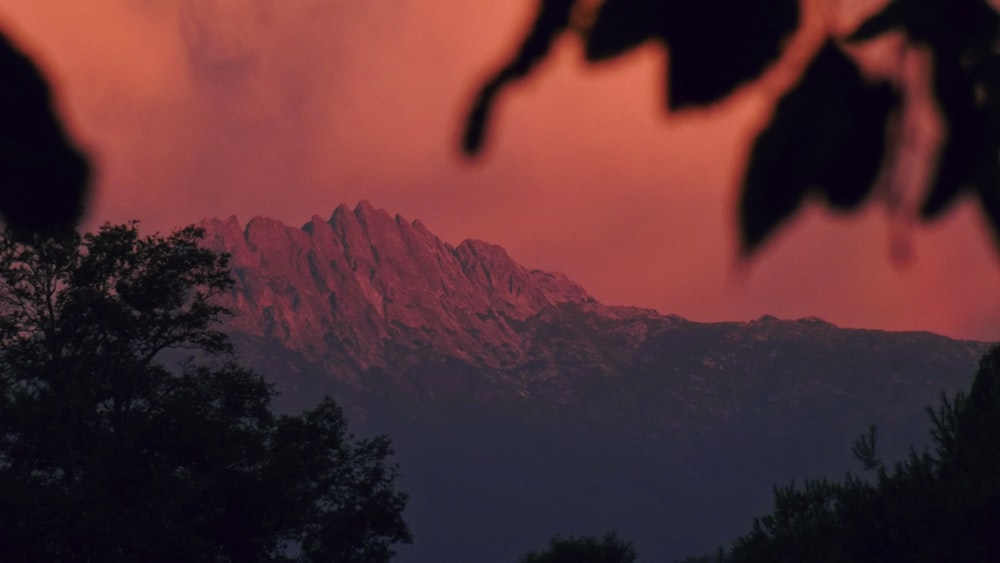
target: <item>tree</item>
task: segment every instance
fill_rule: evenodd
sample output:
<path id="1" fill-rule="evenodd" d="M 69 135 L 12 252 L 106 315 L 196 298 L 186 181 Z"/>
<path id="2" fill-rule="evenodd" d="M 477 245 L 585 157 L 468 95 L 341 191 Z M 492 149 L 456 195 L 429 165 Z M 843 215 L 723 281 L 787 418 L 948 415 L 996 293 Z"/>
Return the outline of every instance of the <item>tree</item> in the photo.
<path id="1" fill-rule="evenodd" d="M 547 549 L 531 551 L 520 558 L 518 563 L 635 563 L 637 556 L 636 552 L 631 542 L 620 537 L 614 532 L 609 532 L 602 536 L 587 536 L 577 537 L 571 536 L 564 538 L 557 536 L 551 539 Z"/>
<path id="2" fill-rule="evenodd" d="M 887 205 L 896 212 L 911 212 L 924 222 L 937 218 L 964 194 L 976 198 L 1000 246 L 1000 53 L 994 47 L 1000 39 L 1000 14 L 984 0 L 893 0 L 846 37 L 829 32 L 798 82 L 777 101 L 771 122 L 756 139 L 743 183 L 738 220 L 743 253 L 749 255 L 810 198 L 818 198 L 840 211 L 854 211 L 880 190 Z M 756 78 L 781 55 L 786 38 L 801 25 L 799 0 L 773 0 L 769 2 L 630 0 L 540 0 L 537 16 L 513 57 L 483 84 L 468 116 L 462 146 L 470 157 L 481 153 L 495 100 L 507 87 L 533 72 L 560 34 L 575 33 L 583 39 L 586 59 L 594 65 L 612 59 L 642 44 L 654 41 L 668 48 L 666 107 L 670 113 L 714 104 L 742 84 Z M 905 209 L 902 193 L 902 154 L 908 150 L 907 100 L 917 98 L 923 89 L 936 103 L 944 134 L 927 181 L 929 187 L 914 210 Z M 875 83 L 865 77 L 848 51 L 856 45 L 893 33 L 904 35 L 898 76 Z M 929 52 L 932 77 L 929 85 L 907 82 L 902 69 L 909 53 Z"/>
<path id="3" fill-rule="evenodd" d="M 0 236 L 0 559 L 14 561 L 266 561 L 387 561 L 393 544 L 411 540 L 401 515 L 407 496 L 393 487 L 398 469 L 387 461 L 392 452 L 387 438 L 356 439 L 348 433 L 341 409 L 329 399 L 296 416 L 274 416 L 269 407 L 275 391 L 259 376 L 234 364 L 228 338 L 213 326 L 226 312 L 212 298 L 231 287 L 226 258 L 198 246 L 203 231 L 191 226 L 167 236 L 140 236 L 135 225 L 104 226 L 95 234 L 35 234 L 26 242 Z"/>
<path id="4" fill-rule="evenodd" d="M 1000 548 L 994 525 L 1000 520 L 1000 475 L 995 471 L 1000 461 L 1000 346 L 994 346 L 983 356 L 969 392 L 943 398 L 937 409 L 929 409 L 933 451 L 911 452 L 908 458 L 888 468 L 877 455 L 874 429 L 857 441 L 854 453 L 873 474 L 869 479 L 850 475 L 842 482 L 808 481 L 801 487 L 790 485 L 776 488 L 773 512 L 755 519 L 751 532 L 735 540 L 725 562 L 927 561 L 985 561 L 993 559 Z"/>

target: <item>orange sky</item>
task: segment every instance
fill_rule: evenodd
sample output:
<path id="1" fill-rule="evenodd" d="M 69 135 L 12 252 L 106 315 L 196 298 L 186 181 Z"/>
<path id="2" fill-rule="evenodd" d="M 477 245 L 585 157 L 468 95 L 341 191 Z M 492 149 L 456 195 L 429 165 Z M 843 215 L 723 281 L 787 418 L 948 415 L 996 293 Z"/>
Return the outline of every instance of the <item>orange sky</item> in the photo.
<path id="1" fill-rule="evenodd" d="M 147 228 L 165 230 L 209 216 L 270 216 L 296 225 L 362 199 L 412 220 L 418 218 L 448 242 L 474 237 L 501 244 L 523 265 L 567 273 L 603 302 L 644 306 L 702 321 L 751 319 L 766 313 L 788 318 L 816 315 L 842 326 L 930 330 L 958 337 L 1000 340 L 1000 265 L 974 208 L 964 205 L 940 222 L 909 235 L 917 258 L 901 268 L 889 260 L 890 224 L 879 207 L 848 218 L 810 207 L 744 269 L 735 261 L 734 200 L 748 141 L 760 123 L 768 88 L 748 87 L 715 109 L 677 116 L 664 115 L 660 97 L 664 54 L 649 47 L 607 66 L 586 68 L 575 39 L 564 40 L 537 75 L 501 99 L 485 159 L 469 163 L 456 150 L 461 119 L 479 81 L 508 53 L 534 8 L 532 0 L 298 0 L 294 2 L 246 2 L 235 0 L 7 0 L 0 9 L 0 24 L 40 61 L 58 88 L 61 105 L 76 134 L 96 158 L 100 171 L 90 224 L 139 218 Z"/>

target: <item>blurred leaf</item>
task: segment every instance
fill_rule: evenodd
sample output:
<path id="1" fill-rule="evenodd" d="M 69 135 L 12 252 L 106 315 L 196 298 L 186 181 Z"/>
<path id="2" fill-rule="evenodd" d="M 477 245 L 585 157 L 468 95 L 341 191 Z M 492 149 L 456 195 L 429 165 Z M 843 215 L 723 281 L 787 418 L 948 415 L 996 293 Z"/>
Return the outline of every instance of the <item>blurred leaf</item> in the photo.
<path id="1" fill-rule="evenodd" d="M 850 210 L 859 206 L 870 192 L 878 176 L 886 150 L 886 127 L 889 116 L 899 99 L 888 85 L 871 86 L 858 75 L 856 87 L 839 100 L 842 105 L 837 110 L 844 119 L 844 129 L 835 132 L 841 136 L 841 152 L 826 174 L 820 187 L 825 188 L 824 195 L 831 206 L 843 210 Z"/>
<path id="2" fill-rule="evenodd" d="M 587 37 L 587 59 L 593 61 L 614 57 L 650 39 L 655 39 L 670 47 L 670 60 L 667 77 L 670 109 L 674 110 L 689 106 L 711 104 L 726 96 L 742 83 L 760 75 L 766 67 L 780 55 L 784 39 L 798 26 L 799 8 L 797 0 L 776 0 L 766 3 L 750 3 L 733 0 L 706 2 L 694 0 L 667 2 L 655 0 L 605 0 Z"/>
<path id="3" fill-rule="evenodd" d="M 595 7 L 580 0 L 540 0 L 538 17 L 516 55 L 482 89 L 468 120 L 462 147 L 470 156 L 481 150 L 491 106 L 503 86 L 528 74 L 549 51 L 554 38 L 571 26 L 584 33 L 586 59 L 593 62 L 614 58 L 650 40 L 662 43 L 670 52 L 665 80 L 668 111 L 715 103 L 745 82 L 758 77 L 780 55 L 786 39 L 799 25 L 800 8 L 798 0 L 773 0 L 764 4 L 734 0 L 604 0 Z M 750 253 L 812 193 L 839 210 L 854 210 L 871 193 L 886 151 L 885 127 L 890 114 L 900 103 L 890 86 L 868 84 L 854 63 L 829 39 L 796 86 L 778 102 L 772 122 L 754 142 L 740 203 L 740 227 L 743 253 Z M 933 94 L 947 128 L 933 179 L 920 209 L 923 219 L 937 218 L 965 191 L 976 193 L 1000 243 L 1000 32 L 1000 14 L 985 0 L 893 0 L 858 26 L 845 40 L 860 43 L 894 31 L 903 33 L 909 43 L 924 46 L 934 59 Z M 594 20 L 573 17 L 578 9 Z"/>
<path id="4" fill-rule="evenodd" d="M 739 0 L 717 0 L 713 2 L 689 0 L 669 3 L 667 15 L 669 27 L 664 38 L 670 49 L 670 56 L 668 77 L 669 107 L 673 110 L 695 105 L 706 105 L 717 101 L 729 94 L 741 84 L 759 76 L 768 65 L 779 57 L 786 37 L 794 31 L 799 22 L 799 6 L 797 0 L 771 0 L 767 2 L 747 2 Z"/>
<path id="5" fill-rule="evenodd" d="M 978 152 L 980 160 L 980 174 L 976 191 L 980 205 L 991 227 L 995 242 L 1000 250 L 1000 53 L 990 48 L 974 61 L 974 65 L 969 70 L 974 86 L 979 118 L 976 122 L 984 134 L 983 148 Z"/>
<path id="6" fill-rule="evenodd" d="M 66 134 L 54 109 L 49 88 L 40 72 L 30 60 L 0 33 L 0 111 L 3 117 L 0 121 L 0 209 L 8 228 L 17 233 L 31 233 L 52 229 L 68 229 L 74 227 L 82 215 L 90 178 L 90 167 L 85 157 Z"/>
<path id="7" fill-rule="evenodd" d="M 1000 167 L 994 165 L 989 176 L 982 178 L 977 187 L 977 193 L 981 209 L 991 229 L 994 242 L 1000 250 Z"/>
<path id="8" fill-rule="evenodd" d="M 885 124 L 896 100 L 888 86 L 873 86 L 864 79 L 853 62 L 831 42 L 827 42 L 806 70 L 800 83 L 779 100 L 773 120 L 757 139 L 753 147 L 740 204 L 740 217 L 743 252 L 749 255 L 782 222 L 797 210 L 802 200 L 811 190 L 824 196 L 833 207 L 850 210 L 858 206 L 870 192 L 879 170 L 885 150 Z"/>
<path id="9" fill-rule="evenodd" d="M 976 169 L 983 157 L 982 153 L 986 139 L 976 107 L 974 86 L 971 80 L 952 57 L 946 57 L 939 50 L 934 52 L 934 67 L 933 90 L 938 102 L 945 128 L 941 151 L 929 191 L 922 204 L 920 212 L 924 219 L 935 218 L 950 207 L 965 188 L 970 188 L 977 175 Z"/>
<path id="10" fill-rule="evenodd" d="M 670 3 L 660 0 L 605 0 L 598 12 L 593 25 L 587 34 L 586 49 L 586 58 L 590 61 L 598 61 L 617 56 L 654 37 L 665 38 Z"/>
<path id="11" fill-rule="evenodd" d="M 863 42 L 874 38 L 896 28 L 901 28 L 903 24 L 903 10 L 905 9 L 903 3 L 898 0 L 894 0 L 887 5 L 881 10 L 858 26 L 856 30 L 845 39 L 849 42 Z"/>
<path id="12" fill-rule="evenodd" d="M 496 97 L 505 85 L 525 77 L 543 57 L 547 55 L 555 38 L 568 27 L 575 0 L 539 0 L 539 11 L 533 24 L 514 57 L 484 85 L 477 97 L 466 123 L 466 129 L 462 144 L 464 151 L 470 155 L 477 154 L 482 148 L 486 132 L 486 126 Z"/>
<path id="13" fill-rule="evenodd" d="M 848 37 L 848 41 L 865 41 L 897 28 L 905 32 L 911 41 L 949 50 L 962 51 L 971 46 L 991 43 L 1000 24 L 1000 17 L 984 0 L 894 0 L 882 10 L 864 22 Z"/>
<path id="14" fill-rule="evenodd" d="M 1000 51 L 991 46 L 971 50 L 960 57 L 959 61 L 973 83 L 976 91 L 976 103 L 979 108 L 984 111 L 990 122 L 995 124 L 1000 123 Z M 998 26 L 996 39 L 1000 39 L 1000 26 Z"/>
<path id="15" fill-rule="evenodd" d="M 794 30 L 799 20 L 798 0 L 773 0 L 767 3 L 749 3 L 736 0 L 719 0 L 710 3 L 697 0 L 670 2 L 651 0 L 606 0 L 597 10 L 595 19 L 586 33 L 586 58 L 592 62 L 612 58 L 648 40 L 657 39 L 670 46 L 669 87 L 669 109 L 676 109 L 688 106 L 710 104 L 729 94 L 742 83 L 759 76 L 766 66 L 779 56 L 786 36 Z M 467 118 L 462 147 L 465 154 L 474 155 L 482 151 L 489 119 L 496 98 L 505 86 L 526 76 L 549 51 L 555 38 L 569 27 L 577 0 L 540 0 L 536 19 L 514 57 L 483 85 Z"/>

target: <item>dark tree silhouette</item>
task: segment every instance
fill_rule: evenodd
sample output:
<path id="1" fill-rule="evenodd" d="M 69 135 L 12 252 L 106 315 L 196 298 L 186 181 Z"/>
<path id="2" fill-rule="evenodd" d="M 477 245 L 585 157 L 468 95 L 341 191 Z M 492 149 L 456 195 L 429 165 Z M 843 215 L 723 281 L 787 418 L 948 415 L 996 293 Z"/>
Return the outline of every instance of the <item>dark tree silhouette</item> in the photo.
<path id="1" fill-rule="evenodd" d="M 340 408 L 329 399 L 297 416 L 274 416 L 269 408 L 274 391 L 261 377 L 234 364 L 229 341 L 213 326 L 226 311 L 211 300 L 232 285 L 225 258 L 199 246 L 202 230 L 190 226 L 167 237 L 141 237 L 132 226 L 106 226 L 95 234 L 34 235 L 28 242 L 0 236 L 0 531 L 0 561 L 288 561 L 291 554 L 304 561 L 387 562 L 394 543 L 410 541 L 409 531 L 401 516 L 407 497 L 393 487 L 397 471 L 388 459 L 392 452 L 387 438 L 355 439 L 349 434 Z"/>
<path id="2" fill-rule="evenodd" d="M 55 111 L 49 86 L 34 63 L 0 33 L 0 212 L 8 228 L 20 234 L 56 229 L 73 229 L 83 214 L 90 181 L 90 164 L 65 131 Z"/>
<path id="3" fill-rule="evenodd" d="M 857 441 L 853 452 L 871 475 L 864 477 L 849 475 L 841 482 L 822 480 L 776 487 L 772 512 L 755 519 L 751 531 L 735 540 L 729 553 L 721 553 L 715 560 L 736 563 L 875 561 L 882 562 L 991 561 L 1000 548 L 995 528 L 1000 519 L 1000 387 L 1000 346 L 993 346 L 982 358 L 969 392 L 943 397 L 939 406 L 929 410 L 933 448 L 914 452 L 890 468 L 879 458 L 874 427 Z"/>
<path id="4" fill-rule="evenodd" d="M 562 537 L 557 536 L 551 539 L 548 547 L 543 550 L 534 550 L 519 558 L 518 563 L 635 563 L 637 554 L 631 542 L 620 537 L 614 532 L 609 532 L 602 536 Z"/>
<path id="5" fill-rule="evenodd" d="M 742 249 L 748 256 L 811 195 L 817 195 L 838 211 L 854 211 L 871 197 L 884 164 L 895 162 L 903 143 L 884 140 L 901 138 L 902 119 L 895 119 L 914 86 L 900 79 L 875 85 L 866 80 L 844 48 L 893 32 L 905 34 L 907 49 L 920 47 L 931 54 L 933 74 L 929 92 L 937 104 L 945 132 L 918 215 L 925 222 L 936 218 L 964 193 L 975 196 L 1000 246 L 1000 70 L 1000 15 L 984 0 L 894 0 L 846 37 L 829 36 L 797 83 L 777 103 L 773 120 L 754 142 L 738 211 Z M 574 32 L 583 38 L 587 59 L 595 63 L 614 58 L 643 43 L 657 41 L 669 49 L 665 106 L 671 112 L 715 103 L 746 81 L 752 80 L 781 55 L 782 44 L 800 23 L 798 0 L 764 2 L 668 0 L 539 0 L 538 15 L 512 60 L 484 84 L 469 114 L 462 147 L 472 157 L 483 149 L 493 103 L 505 87 L 529 74 L 561 33 Z"/>

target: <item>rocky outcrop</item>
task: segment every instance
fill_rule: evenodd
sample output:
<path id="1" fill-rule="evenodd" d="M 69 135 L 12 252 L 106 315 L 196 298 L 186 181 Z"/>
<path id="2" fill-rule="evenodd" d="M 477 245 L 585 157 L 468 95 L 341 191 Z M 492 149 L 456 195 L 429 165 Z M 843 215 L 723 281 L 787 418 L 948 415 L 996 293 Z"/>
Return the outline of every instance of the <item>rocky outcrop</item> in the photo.
<path id="1" fill-rule="evenodd" d="M 455 359 L 487 369 L 509 369 L 525 361 L 531 346 L 524 334 L 525 323 L 550 308 L 566 304 L 580 304 L 612 316 L 633 310 L 610 308 L 596 303 L 583 288 L 563 275 L 528 269 L 515 263 L 500 246 L 469 239 L 454 247 L 438 238 L 418 221 L 411 222 L 361 202 L 352 210 L 341 204 L 327 221 L 316 217 L 298 229 L 271 219 L 255 216 L 243 228 L 235 217 L 203 221 L 208 247 L 229 253 L 236 284 L 224 303 L 236 312 L 229 328 L 246 334 L 273 339 L 346 377 L 375 368 L 387 368 L 387 345 Z"/>

